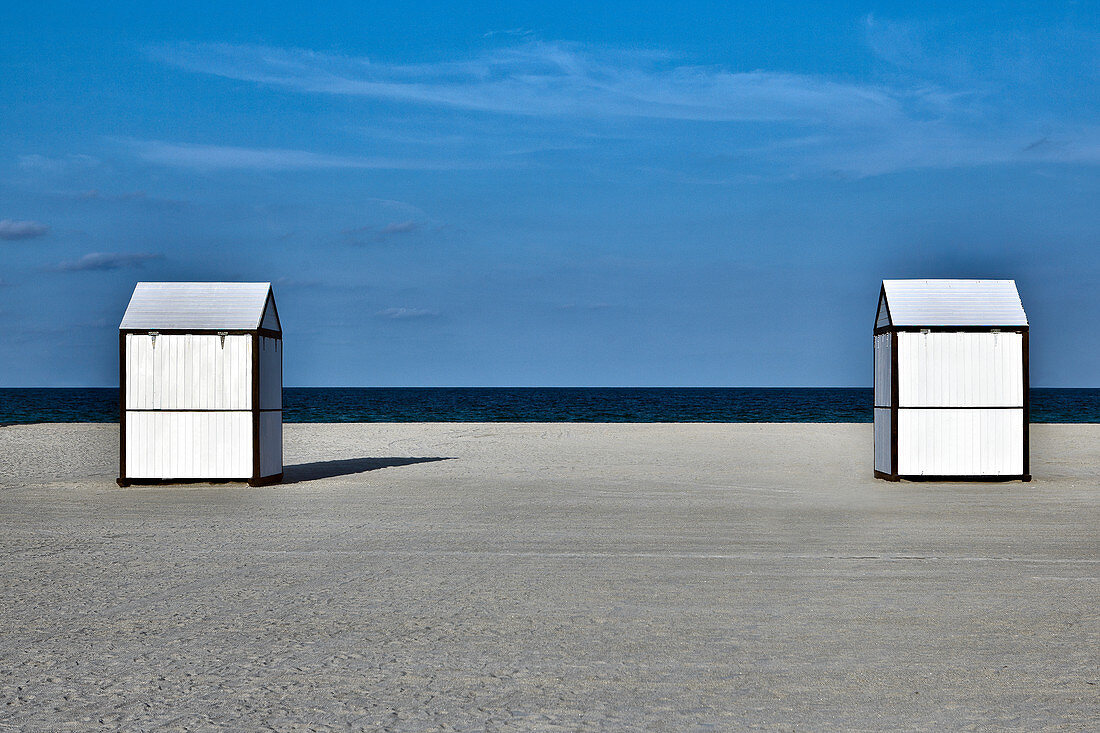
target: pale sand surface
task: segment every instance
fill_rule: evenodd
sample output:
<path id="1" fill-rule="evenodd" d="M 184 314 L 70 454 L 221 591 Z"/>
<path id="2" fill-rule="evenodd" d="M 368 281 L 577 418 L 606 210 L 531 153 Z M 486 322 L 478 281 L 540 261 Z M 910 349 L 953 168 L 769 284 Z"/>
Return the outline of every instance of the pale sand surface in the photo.
<path id="1" fill-rule="evenodd" d="M 51 730 L 687 730 L 1100 729 L 1100 425 L 1033 426 L 1032 484 L 895 484 L 871 479 L 871 425 L 346 424 L 285 426 L 286 484 L 116 488 L 117 427 L 108 424 L 0 427 L 0 729 Z"/>

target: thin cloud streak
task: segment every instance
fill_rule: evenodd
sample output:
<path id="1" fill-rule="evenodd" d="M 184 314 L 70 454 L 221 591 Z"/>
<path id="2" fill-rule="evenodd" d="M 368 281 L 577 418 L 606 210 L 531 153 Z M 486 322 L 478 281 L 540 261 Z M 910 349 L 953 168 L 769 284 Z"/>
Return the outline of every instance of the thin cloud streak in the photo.
<path id="1" fill-rule="evenodd" d="M 433 318 L 440 315 L 438 311 L 427 309 L 411 307 L 390 307 L 377 312 L 376 316 L 387 319 L 394 320 L 405 320 L 429 318 Z"/>
<path id="2" fill-rule="evenodd" d="M 393 222 L 381 227 L 380 234 L 393 234 L 410 233 L 418 231 L 421 227 L 418 222 L 411 220 L 400 222 Z"/>
<path id="3" fill-rule="evenodd" d="M 37 221 L 4 219 L 0 221 L 0 240 L 11 241 L 26 240 L 41 237 L 48 233 L 50 227 Z"/>
<path id="4" fill-rule="evenodd" d="M 140 268 L 148 261 L 162 259 L 163 255 L 150 253 L 89 253 L 76 260 L 61 262 L 56 266 L 56 270 L 73 272 L 78 271 L 99 271 L 114 270 L 126 268 Z"/>
<path id="5" fill-rule="evenodd" d="M 413 159 L 397 159 L 361 156 L 332 155 L 301 150 L 270 148 L 253 148 L 233 146 L 182 143 L 154 140 L 132 140 L 128 143 L 140 159 L 153 164 L 204 171 L 227 170 L 277 171 L 294 171 L 335 169 L 444 170 L 482 169 L 490 166 L 484 162 L 440 161 Z"/>

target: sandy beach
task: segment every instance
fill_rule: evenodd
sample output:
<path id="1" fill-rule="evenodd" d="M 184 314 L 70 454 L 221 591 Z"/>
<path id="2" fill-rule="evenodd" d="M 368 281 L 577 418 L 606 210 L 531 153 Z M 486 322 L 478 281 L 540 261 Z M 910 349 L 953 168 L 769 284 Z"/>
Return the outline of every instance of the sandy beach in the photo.
<path id="1" fill-rule="evenodd" d="M 1100 722 L 1100 425 L 1033 425 L 1031 483 L 953 484 L 891 483 L 873 480 L 871 424 L 464 424 L 294 424 L 285 426 L 285 484 L 259 488 L 232 484 L 118 488 L 116 425 L 64 424 L 0 427 L 0 730 L 691 730 L 1096 729 Z"/>

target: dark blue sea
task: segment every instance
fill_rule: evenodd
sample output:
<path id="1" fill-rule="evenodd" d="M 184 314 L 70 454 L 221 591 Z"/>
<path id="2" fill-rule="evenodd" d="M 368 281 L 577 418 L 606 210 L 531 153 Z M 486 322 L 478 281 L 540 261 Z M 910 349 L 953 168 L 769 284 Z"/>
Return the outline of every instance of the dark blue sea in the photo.
<path id="1" fill-rule="evenodd" d="M 443 421 L 478 422 L 872 422 L 872 390 L 868 388 L 285 388 L 284 393 L 284 422 L 420 422 Z M 118 418 L 118 390 L 114 388 L 0 388 L 0 425 L 45 422 L 116 422 Z M 1069 423 L 1100 422 L 1100 389 L 1031 389 L 1031 419 L 1038 423 Z"/>

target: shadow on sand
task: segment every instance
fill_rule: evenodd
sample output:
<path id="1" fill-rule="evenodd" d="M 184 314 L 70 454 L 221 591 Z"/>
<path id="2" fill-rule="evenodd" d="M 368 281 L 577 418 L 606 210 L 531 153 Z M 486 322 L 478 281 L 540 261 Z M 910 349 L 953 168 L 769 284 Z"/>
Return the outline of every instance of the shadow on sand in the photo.
<path id="1" fill-rule="evenodd" d="M 358 458 L 321 461 L 285 466 L 281 483 L 288 484 L 366 472 L 385 468 L 405 466 L 415 464 L 451 460 L 456 460 L 452 457 L 388 457 L 386 458 Z"/>

